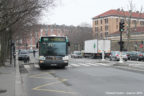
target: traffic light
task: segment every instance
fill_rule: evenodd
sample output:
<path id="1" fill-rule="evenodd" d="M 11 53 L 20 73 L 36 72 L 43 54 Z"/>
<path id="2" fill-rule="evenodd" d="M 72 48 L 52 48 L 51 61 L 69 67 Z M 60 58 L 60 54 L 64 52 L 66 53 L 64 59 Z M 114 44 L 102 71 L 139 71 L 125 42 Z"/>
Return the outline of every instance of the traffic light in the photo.
<path id="1" fill-rule="evenodd" d="M 126 24 L 124 22 L 120 22 L 119 25 L 119 31 L 122 32 L 124 31 L 124 26 L 125 28 L 124 24 Z"/>
<path id="2" fill-rule="evenodd" d="M 118 43 L 120 46 L 120 51 L 123 51 L 124 47 L 124 41 L 119 41 Z"/>

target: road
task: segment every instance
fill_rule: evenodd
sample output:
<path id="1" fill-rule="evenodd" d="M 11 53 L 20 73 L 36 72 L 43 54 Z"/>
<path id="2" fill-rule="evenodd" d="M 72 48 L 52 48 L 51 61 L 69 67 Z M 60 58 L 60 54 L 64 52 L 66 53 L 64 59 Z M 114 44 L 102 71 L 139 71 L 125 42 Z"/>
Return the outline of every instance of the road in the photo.
<path id="1" fill-rule="evenodd" d="M 78 59 L 70 59 L 70 63 L 68 67 L 65 69 L 61 69 L 55 68 L 45 69 L 41 70 L 39 67 L 37 63 L 37 59 L 36 58 L 34 59 L 31 55 L 32 60 L 27 64 L 22 63 L 24 62 L 19 62 L 21 71 L 20 69 L 23 85 L 24 95 L 27 96 L 144 96 L 144 73 L 140 66 L 142 66 L 143 62 L 131 61 L 126 62 L 130 65 L 129 66 L 121 65 L 123 66 L 115 65 L 116 61 L 109 61 L 101 62 L 100 60 L 84 58 Z M 127 69 L 130 68 L 132 69 Z"/>

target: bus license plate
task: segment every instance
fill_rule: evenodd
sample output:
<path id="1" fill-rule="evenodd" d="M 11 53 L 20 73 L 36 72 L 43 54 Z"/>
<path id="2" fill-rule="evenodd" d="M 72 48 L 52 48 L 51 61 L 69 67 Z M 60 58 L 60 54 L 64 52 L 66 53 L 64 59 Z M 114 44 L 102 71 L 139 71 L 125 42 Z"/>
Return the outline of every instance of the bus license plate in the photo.
<path id="1" fill-rule="evenodd" d="M 57 66 L 57 64 L 51 64 L 51 66 Z"/>

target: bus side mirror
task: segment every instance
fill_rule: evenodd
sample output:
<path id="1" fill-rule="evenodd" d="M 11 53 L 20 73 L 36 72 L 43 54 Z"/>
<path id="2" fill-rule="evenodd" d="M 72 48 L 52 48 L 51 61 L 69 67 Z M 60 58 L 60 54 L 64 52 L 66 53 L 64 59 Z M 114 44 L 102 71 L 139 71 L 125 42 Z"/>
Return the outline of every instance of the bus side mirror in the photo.
<path id="1" fill-rule="evenodd" d="M 68 46 L 70 46 L 70 42 L 68 42 Z"/>

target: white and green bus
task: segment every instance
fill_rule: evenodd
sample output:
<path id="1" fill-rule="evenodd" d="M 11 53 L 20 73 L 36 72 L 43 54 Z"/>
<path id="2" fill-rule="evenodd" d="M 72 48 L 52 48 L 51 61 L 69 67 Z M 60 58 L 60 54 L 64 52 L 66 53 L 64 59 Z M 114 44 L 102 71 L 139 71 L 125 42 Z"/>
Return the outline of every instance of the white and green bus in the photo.
<path id="1" fill-rule="evenodd" d="M 48 67 L 53 66 L 57 66 L 63 68 L 65 68 L 65 66 L 68 66 L 69 59 L 68 54 L 68 48 L 70 45 L 70 44 L 67 37 L 63 36 L 49 36 L 45 37 L 41 37 L 38 43 L 39 53 L 39 64 L 40 68 Z"/>

